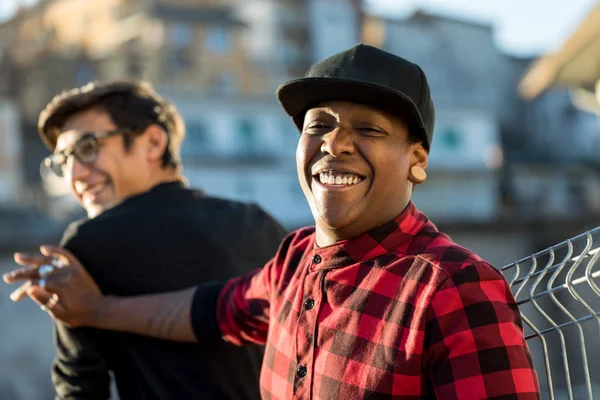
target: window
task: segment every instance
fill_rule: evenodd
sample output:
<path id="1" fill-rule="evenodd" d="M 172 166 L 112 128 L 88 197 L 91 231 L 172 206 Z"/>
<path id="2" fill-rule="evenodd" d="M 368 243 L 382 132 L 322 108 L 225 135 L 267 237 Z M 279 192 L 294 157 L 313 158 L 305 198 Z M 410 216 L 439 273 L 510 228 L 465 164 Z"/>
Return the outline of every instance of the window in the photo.
<path id="1" fill-rule="evenodd" d="M 285 63 L 292 64 L 300 62 L 302 55 L 298 45 L 291 41 L 286 41 L 278 48 L 279 52 L 279 59 Z"/>
<path id="2" fill-rule="evenodd" d="M 210 52 L 223 54 L 229 52 L 232 44 L 231 35 L 230 31 L 229 31 L 222 26 L 213 26 L 206 32 L 206 36 L 205 43 L 206 47 Z"/>
<path id="3" fill-rule="evenodd" d="M 176 49 L 167 56 L 165 61 L 166 63 L 166 73 L 171 74 L 175 72 L 182 72 L 186 71 L 190 68 L 192 63 L 186 49 Z"/>
<path id="4" fill-rule="evenodd" d="M 83 64 L 78 67 L 75 74 L 75 81 L 77 86 L 82 86 L 86 84 L 95 80 L 95 72 L 92 66 Z"/>
<path id="5" fill-rule="evenodd" d="M 230 72 L 222 72 L 213 76 L 211 80 L 211 86 L 212 90 L 218 93 L 230 94 L 234 94 L 236 91 L 236 81 L 234 75 Z"/>
<path id="6" fill-rule="evenodd" d="M 142 62 L 140 58 L 137 54 L 132 54 L 127 61 L 127 73 L 129 77 L 136 78 L 141 78 L 143 73 Z"/>
<path id="7" fill-rule="evenodd" d="M 452 127 L 447 127 L 442 130 L 439 140 L 445 150 L 455 150 L 459 149 L 462 145 L 462 139 L 461 135 L 459 131 Z"/>
<path id="8" fill-rule="evenodd" d="M 257 153 L 258 147 L 258 140 L 257 135 L 256 128 L 254 124 L 251 120 L 247 119 L 243 119 L 239 121 L 237 130 L 238 144 L 239 153 L 243 155 L 253 155 Z"/>
<path id="9" fill-rule="evenodd" d="M 194 120 L 196 121 L 186 121 L 186 137 L 182 147 L 182 155 L 190 155 L 205 154 L 210 152 L 211 145 L 206 124 L 204 121 Z"/>
<path id="10" fill-rule="evenodd" d="M 253 201 L 255 196 L 255 187 L 254 183 L 250 178 L 250 174 L 242 174 L 237 177 L 235 183 L 235 187 L 236 195 L 242 199 L 248 201 Z"/>
<path id="11" fill-rule="evenodd" d="M 193 40 L 193 32 L 192 28 L 188 25 L 183 23 L 175 23 L 170 26 L 168 34 L 168 40 L 170 44 L 174 47 L 179 49 L 186 48 L 190 46 Z"/>

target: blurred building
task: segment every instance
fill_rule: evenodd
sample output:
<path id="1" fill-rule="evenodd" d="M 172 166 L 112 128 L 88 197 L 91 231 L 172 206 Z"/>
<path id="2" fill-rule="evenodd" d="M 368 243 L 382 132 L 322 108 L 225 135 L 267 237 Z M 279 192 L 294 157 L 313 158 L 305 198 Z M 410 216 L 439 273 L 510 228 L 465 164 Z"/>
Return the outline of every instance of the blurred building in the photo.
<path id="1" fill-rule="evenodd" d="M 19 111 L 14 102 L 7 98 L 0 97 L 0 205 L 10 205 L 16 202 L 23 183 L 23 178 L 21 166 L 22 164 L 21 155 L 22 157 L 20 134 L 20 118 Z"/>
<path id="2" fill-rule="evenodd" d="M 600 147 L 600 5 L 596 5 L 557 52 L 544 55 L 536 59 L 527 60 L 527 67 L 518 75 L 521 119 L 526 124 L 520 128 L 526 131 L 526 151 L 535 165 L 523 174 L 531 179 L 533 173 L 538 175 L 546 169 L 545 179 L 536 179 L 536 183 L 544 188 L 546 204 L 542 203 L 545 207 L 561 208 L 571 215 L 591 212 L 597 216 L 600 211 L 600 161 L 598 157 Z M 518 138 L 513 137 L 509 147 L 513 147 Z M 521 182 L 531 190 L 534 185 Z M 600 220 L 594 218 L 595 223 L 600 224 Z M 556 165 L 562 166 L 559 171 Z"/>
<path id="3" fill-rule="evenodd" d="M 247 47 L 255 62 L 273 73 L 273 83 L 277 85 L 290 77 L 298 77 L 303 75 L 312 63 L 354 45 L 359 41 L 363 16 L 361 0 L 255 0 L 251 1 L 238 1 L 238 14 L 249 24 L 246 33 Z"/>
<path id="4" fill-rule="evenodd" d="M 558 51 L 540 57 L 531 61 L 526 72 L 520 78 L 519 93 L 529 108 L 536 108 L 536 104 L 546 104 L 546 110 L 538 109 L 539 119 L 548 121 L 547 128 L 551 124 L 559 124 L 565 120 L 577 122 L 573 129 L 564 129 L 552 132 L 546 143 L 547 147 L 555 148 L 557 156 L 568 162 L 561 170 L 566 179 L 549 179 L 544 182 L 538 179 L 534 183 L 530 181 L 528 186 L 543 185 L 547 191 L 567 194 L 567 201 L 571 202 L 568 208 L 571 212 L 577 213 L 592 207 L 596 213 L 600 210 L 600 181 L 599 177 L 600 163 L 598 156 L 600 149 L 600 6 L 598 3 L 589 13 Z M 575 389 L 581 391 L 580 398 L 584 397 L 584 382 L 581 360 L 569 358 L 569 366 L 572 372 L 570 378 Z M 575 349 L 577 345 L 586 349 L 581 332 L 566 331 L 566 342 Z M 600 349 L 598 341 L 591 340 L 587 342 L 588 359 L 590 371 L 594 371 L 595 361 L 593 354 L 597 354 Z M 591 383 L 597 394 L 600 389 L 600 380 L 597 373 L 591 373 Z M 557 115 L 549 110 L 548 102 L 559 103 L 564 112 Z M 592 294 L 590 304 L 594 310 L 600 309 L 600 298 Z M 568 311 L 573 312 L 581 305 L 574 301 L 574 297 L 568 296 L 572 300 Z M 586 119 L 576 117 L 575 109 L 585 111 Z M 558 354 L 551 354 L 556 365 L 562 361 Z M 546 165 L 540 167 L 552 170 L 557 175 L 556 169 Z M 556 184 L 566 186 L 560 191 L 555 190 Z M 584 326 L 586 332 L 593 332 L 590 325 Z M 556 310 L 554 315 L 559 317 L 565 314 Z M 598 218 L 592 218 L 595 225 L 600 225 Z M 588 285 L 594 284 L 593 279 L 588 277 Z"/>
<path id="5" fill-rule="evenodd" d="M 367 28 L 380 30 L 379 45 L 420 65 L 427 75 L 436 109 L 436 124 L 428 171 L 428 183 L 417 189 L 414 196 L 416 202 L 436 220 L 457 220 L 488 221 L 502 212 L 499 191 L 499 169 L 503 163 L 500 134 L 503 108 L 510 106 L 503 103 L 503 97 L 508 89 L 506 56 L 500 53 L 494 44 L 490 26 L 417 12 L 409 18 L 402 20 L 393 19 L 371 20 Z M 490 77 L 494 77 L 495 82 L 490 82 Z"/>
<path id="6" fill-rule="evenodd" d="M 244 95 L 269 92 L 265 72 L 251 65 L 246 56 L 243 39 L 245 24 L 235 16 L 234 1 L 203 1 L 201 7 L 195 1 L 97 0 L 90 1 L 66 0 L 48 0 L 21 11 L 13 18 L 0 26 L 0 52 L 2 56 L 0 67 L 4 79 L 0 87 L 0 95 L 8 96 L 15 101 L 21 111 L 26 182 L 33 188 L 39 187 L 39 162 L 46 152 L 39 141 L 35 128 L 38 114 L 52 96 L 64 89 L 84 84 L 92 80 L 106 80 L 127 77 L 141 78 L 173 87 L 189 88 L 215 95 Z"/>
<path id="7" fill-rule="evenodd" d="M 268 208 L 289 227 L 310 222 L 308 207 L 283 207 L 291 199 L 302 198 L 296 179 L 293 153 L 298 134 L 275 100 L 273 91 L 285 80 L 302 75 L 313 60 L 333 54 L 359 41 L 361 14 L 358 0 L 289 0 L 227 1 L 155 0 L 48 0 L 23 10 L 0 27 L 1 70 L 7 78 L 0 87 L 0 92 L 14 99 L 22 113 L 22 123 L 26 190 L 42 198 L 41 205 L 61 216 L 77 209 L 73 201 L 55 198 L 61 194 L 60 182 L 51 179 L 45 182 L 45 190 L 40 190 L 39 163 L 47 151 L 40 143 L 35 127 L 38 113 L 51 97 L 63 89 L 84 84 L 89 81 L 131 77 L 149 80 L 181 109 L 188 126 L 188 136 L 183 149 L 186 172 L 192 184 L 206 187 L 209 193 L 258 203 Z M 44 197 L 46 193 L 52 194 L 49 206 Z M 240 167 L 248 177 L 242 179 L 239 173 Z"/>
<path id="8" fill-rule="evenodd" d="M 535 147 L 543 150 L 537 152 L 539 160 L 536 173 L 543 169 L 552 169 L 551 163 L 557 161 L 567 165 L 560 170 L 563 178 L 558 181 L 555 170 L 554 179 L 538 180 L 538 184 L 545 185 L 546 189 L 559 183 L 564 189 L 555 192 L 560 193 L 569 204 L 568 209 L 576 213 L 591 209 L 597 214 L 600 210 L 600 181 L 598 177 L 600 162 L 598 157 L 600 147 L 600 5 L 596 5 L 558 51 L 528 61 L 527 70 L 519 75 L 519 86 L 520 102 L 528 116 L 525 120 L 530 123 L 528 127 L 539 126 L 544 134 L 533 135 L 535 130 L 529 129 L 529 152 Z"/>
<path id="9" fill-rule="evenodd" d="M 519 90 L 521 96 L 527 100 L 533 100 L 547 91 L 557 87 L 568 88 L 574 104 L 580 109 L 600 115 L 600 4 L 597 4 L 589 13 L 558 51 L 544 55 L 533 61 L 520 81 Z"/>
<path id="10" fill-rule="evenodd" d="M 594 118 L 574 107 L 565 91 L 557 91 L 529 104 L 519 98 L 516 88 L 530 60 L 520 59 L 501 53 L 495 45 L 491 26 L 475 22 L 418 11 L 403 19 L 368 16 L 364 22 L 363 40 L 391 51 L 419 64 L 427 75 L 436 108 L 436 123 L 426 184 L 416 188 L 413 198 L 427 214 L 458 241 L 478 251 L 497 263 L 519 258 L 591 227 L 600 220 L 600 170 L 591 162 L 599 147 Z"/>
<path id="11" fill-rule="evenodd" d="M 189 128 L 183 151 L 185 170 L 192 184 L 205 187 L 209 193 L 260 203 L 291 228 L 312 221 L 296 180 L 293 152 L 298 135 L 272 96 L 277 85 L 289 78 L 300 76 L 311 63 L 348 47 L 362 39 L 421 64 L 429 79 L 437 111 L 436 131 L 431 154 L 428 183 L 415 190 L 415 200 L 434 220 L 450 225 L 490 226 L 491 221 L 520 221 L 562 216 L 575 207 L 583 217 L 599 210 L 594 181 L 597 172 L 592 161 L 598 145 L 597 137 L 591 134 L 595 120 L 573 107 L 564 91 L 551 94 L 532 103 L 522 101 L 514 90 L 529 61 L 514 58 L 497 51 L 490 25 L 419 12 L 404 20 L 365 16 L 358 0 L 201 0 L 96 0 L 83 3 L 76 0 L 46 0 L 21 12 L 0 26 L 0 69 L 7 78 L 0 85 L 0 93 L 16 103 L 22 119 L 24 180 L 30 192 L 60 194 L 60 187 L 51 179 L 45 190 L 40 190 L 39 162 L 46 153 L 37 136 L 35 125 L 40 108 L 58 91 L 97 79 L 104 80 L 131 77 L 148 79 L 180 108 Z M 77 207 L 61 199 L 50 207 L 58 213 L 65 214 Z M 563 132 L 571 132 L 571 143 L 565 145 Z"/>

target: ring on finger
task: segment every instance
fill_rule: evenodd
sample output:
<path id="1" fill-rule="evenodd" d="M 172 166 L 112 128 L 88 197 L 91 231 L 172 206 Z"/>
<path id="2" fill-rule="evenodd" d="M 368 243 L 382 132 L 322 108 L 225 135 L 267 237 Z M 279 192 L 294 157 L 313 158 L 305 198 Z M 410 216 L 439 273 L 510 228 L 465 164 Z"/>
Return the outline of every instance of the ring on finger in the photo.
<path id="1" fill-rule="evenodd" d="M 58 294 L 53 294 L 45 305 L 48 310 L 52 310 L 56 305 L 57 304 L 59 299 L 57 295 Z"/>
<path id="2" fill-rule="evenodd" d="M 58 302 L 59 299 L 57 295 L 55 294 L 53 294 L 50 298 L 46 304 L 44 304 L 40 305 L 40 309 L 43 311 L 50 311 L 55 307 Z"/>

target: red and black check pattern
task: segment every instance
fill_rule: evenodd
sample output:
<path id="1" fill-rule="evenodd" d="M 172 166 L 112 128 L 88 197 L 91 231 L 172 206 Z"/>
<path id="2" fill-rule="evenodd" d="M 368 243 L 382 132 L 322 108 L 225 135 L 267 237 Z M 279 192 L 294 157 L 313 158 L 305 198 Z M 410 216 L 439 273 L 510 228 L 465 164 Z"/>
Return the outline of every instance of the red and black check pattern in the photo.
<path id="1" fill-rule="evenodd" d="M 217 317 L 225 339 L 236 344 L 250 342 L 267 344 L 261 375 L 261 391 L 264 399 L 417 399 L 429 398 L 450 399 L 539 399 L 539 387 L 529 351 L 524 340 L 519 313 L 507 283 L 498 271 L 472 253 L 454 243 L 411 204 L 400 216 L 386 224 L 358 237 L 323 248 L 316 247 L 313 228 L 301 229 L 289 235 L 282 244 L 276 256 L 262 269 L 250 275 L 230 281 L 219 296 Z"/>

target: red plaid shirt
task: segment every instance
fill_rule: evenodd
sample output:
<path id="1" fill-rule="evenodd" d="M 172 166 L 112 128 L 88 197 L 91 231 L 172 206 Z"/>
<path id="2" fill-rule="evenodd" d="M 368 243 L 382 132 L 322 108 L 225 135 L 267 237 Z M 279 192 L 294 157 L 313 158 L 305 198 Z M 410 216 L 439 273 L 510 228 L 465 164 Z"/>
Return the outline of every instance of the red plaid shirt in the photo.
<path id="1" fill-rule="evenodd" d="M 263 399 L 415 399 L 430 398 L 451 399 L 539 399 L 539 387 L 529 351 L 524 340 L 519 313 L 508 285 L 499 272 L 474 254 L 452 242 L 449 237 L 442 233 L 411 203 L 403 213 L 388 223 L 358 237 L 323 248 L 316 246 L 314 228 L 301 229 L 288 235 L 275 256 L 265 267 L 247 276 L 230 281 L 222 290 L 217 305 L 217 317 L 224 339 L 236 344 L 248 342 L 267 344 L 260 382 Z"/>

